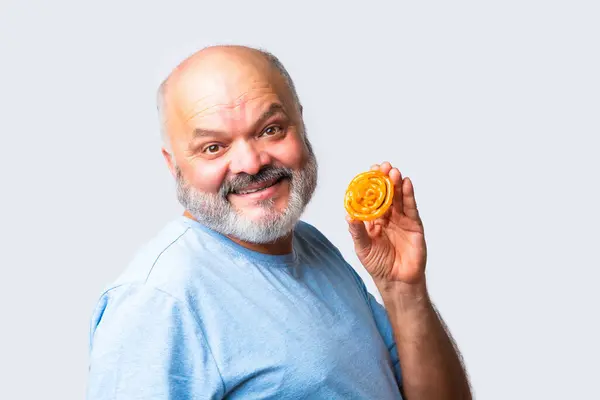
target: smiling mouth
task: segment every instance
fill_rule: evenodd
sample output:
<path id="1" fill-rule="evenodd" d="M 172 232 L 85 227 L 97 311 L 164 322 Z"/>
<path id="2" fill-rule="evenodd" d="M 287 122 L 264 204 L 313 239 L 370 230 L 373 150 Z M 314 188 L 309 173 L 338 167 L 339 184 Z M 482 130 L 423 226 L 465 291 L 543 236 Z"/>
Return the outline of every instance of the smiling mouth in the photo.
<path id="1" fill-rule="evenodd" d="M 284 177 L 279 177 L 279 178 L 251 185 L 241 190 L 236 190 L 232 191 L 232 194 L 241 195 L 245 195 L 259 192 L 267 189 L 288 178 Z"/>

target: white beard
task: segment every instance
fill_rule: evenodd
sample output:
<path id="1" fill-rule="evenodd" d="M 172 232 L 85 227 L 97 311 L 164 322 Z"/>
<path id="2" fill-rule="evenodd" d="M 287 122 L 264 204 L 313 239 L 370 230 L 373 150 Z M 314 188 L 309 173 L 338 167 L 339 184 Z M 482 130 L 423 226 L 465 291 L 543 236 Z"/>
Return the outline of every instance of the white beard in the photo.
<path id="1" fill-rule="evenodd" d="M 291 171 L 291 178 L 289 182 L 289 198 L 287 206 L 282 212 L 275 209 L 273 200 L 269 199 L 258 202 L 257 205 L 263 208 L 264 214 L 259 220 L 247 218 L 242 211 L 234 209 L 227 198 L 227 194 L 222 189 L 217 193 L 206 193 L 196 190 L 183 179 L 180 169 L 176 165 L 177 179 L 177 197 L 182 206 L 200 223 L 213 230 L 226 236 L 230 236 L 249 243 L 270 243 L 289 234 L 294 228 L 315 191 L 317 182 L 317 165 L 316 158 L 309 144 L 309 156 L 305 166 L 299 171 Z"/>

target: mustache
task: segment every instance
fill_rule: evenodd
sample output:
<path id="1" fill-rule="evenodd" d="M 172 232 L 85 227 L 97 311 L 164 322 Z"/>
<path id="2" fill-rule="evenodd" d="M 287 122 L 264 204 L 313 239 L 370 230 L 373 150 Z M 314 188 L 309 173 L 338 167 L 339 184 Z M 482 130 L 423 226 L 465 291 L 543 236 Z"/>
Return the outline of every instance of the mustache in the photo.
<path id="1" fill-rule="evenodd" d="M 223 183 L 220 188 L 219 193 L 224 199 L 230 194 L 234 192 L 240 191 L 252 184 L 258 184 L 269 181 L 284 179 L 282 178 L 292 179 L 293 175 L 293 170 L 285 167 L 277 167 L 270 165 L 266 165 L 260 169 L 257 173 L 253 175 L 245 173 L 241 173 L 236 175 Z"/>

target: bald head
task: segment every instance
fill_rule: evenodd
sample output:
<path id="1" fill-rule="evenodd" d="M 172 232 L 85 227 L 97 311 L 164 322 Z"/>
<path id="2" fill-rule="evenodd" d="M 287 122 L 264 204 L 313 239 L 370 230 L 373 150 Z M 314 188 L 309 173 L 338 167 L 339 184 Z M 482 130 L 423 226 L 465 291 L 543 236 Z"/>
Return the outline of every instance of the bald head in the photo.
<path id="1" fill-rule="evenodd" d="M 284 92 L 283 97 L 288 97 L 294 108 L 300 112 L 301 106 L 293 80 L 283 65 L 276 56 L 266 51 L 243 46 L 226 45 L 228 46 L 213 46 L 205 48 L 195 53 L 180 63 L 159 86 L 157 97 L 157 105 L 164 148 L 170 149 L 170 137 L 173 119 L 180 117 L 186 118 L 188 115 L 181 115 L 181 110 L 178 103 L 182 101 L 200 101 L 204 94 L 215 93 L 221 87 L 239 86 L 242 93 L 244 87 L 261 74 L 276 87 Z"/>

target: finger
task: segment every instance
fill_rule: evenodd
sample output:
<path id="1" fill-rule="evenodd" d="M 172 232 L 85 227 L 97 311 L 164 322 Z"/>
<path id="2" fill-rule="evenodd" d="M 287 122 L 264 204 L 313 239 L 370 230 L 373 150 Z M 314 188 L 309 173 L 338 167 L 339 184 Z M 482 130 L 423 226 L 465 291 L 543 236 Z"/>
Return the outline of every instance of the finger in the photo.
<path id="1" fill-rule="evenodd" d="M 349 230 L 351 236 L 355 246 L 355 250 L 358 252 L 369 251 L 371 244 L 371 239 L 363 222 L 359 220 L 353 220 L 350 216 L 346 216 L 346 221 L 348 222 Z"/>
<path id="2" fill-rule="evenodd" d="M 375 238 L 380 236 L 381 235 L 381 231 L 385 222 L 381 222 L 379 223 L 375 222 L 370 228 L 368 226 L 367 229 L 370 238 Z"/>
<path id="3" fill-rule="evenodd" d="M 409 177 L 405 177 L 402 183 L 402 189 L 403 197 L 402 195 L 403 207 L 403 213 L 413 220 L 419 220 L 419 215 L 418 211 L 414 192 L 414 188 L 412 182 Z"/>
<path id="4" fill-rule="evenodd" d="M 403 207 L 402 184 L 402 176 L 400 172 L 397 168 L 393 168 L 389 173 L 390 180 L 391 180 L 394 186 L 394 196 L 392 202 L 392 208 L 394 208 L 396 212 L 401 213 L 403 212 Z"/>
<path id="5" fill-rule="evenodd" d="M 380 168 L 379 164 L 373 164 L 370 169 L 370 170 L 374 171 L 375 170 L 379 170 L 379 166 Z"/>
<path id="6" fill-rule="evenodd" d="M 380 167 L 380 171 L 387 175 L 390 171 L 392 168 L 391 164 L 388 162 L 386 161 L 382 163 Z"/>
<path id="7" fill-rule="evenodd" d="M 391 180 L 395 187 L 399 186 L 400 185 L 402 180 L 402 176 L 398 168 L 392 168 L 389 172 L 389 174 L 388 174 Z"/>

